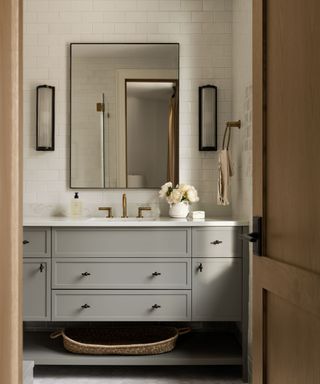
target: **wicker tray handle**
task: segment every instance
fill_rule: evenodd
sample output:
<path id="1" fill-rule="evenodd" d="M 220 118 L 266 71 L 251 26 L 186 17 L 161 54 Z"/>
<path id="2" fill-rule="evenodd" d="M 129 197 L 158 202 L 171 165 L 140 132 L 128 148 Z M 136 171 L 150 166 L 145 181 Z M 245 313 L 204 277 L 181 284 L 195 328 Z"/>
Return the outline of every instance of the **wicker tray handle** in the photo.
<path id="1" fill-rule="evenodd" d="M 51 333 L 50 335 L 50 339 L 55 339 L 63 335 L 64 329 L 61 329 L 57 330 Z"/>
<path id="2" fill-rule="evenodd" d="M 181 328 L 178 328 L 177 331 L 179 335 L 183 335 L 191 332 L 192 328 L 190 327 L 185 327 Z"/>

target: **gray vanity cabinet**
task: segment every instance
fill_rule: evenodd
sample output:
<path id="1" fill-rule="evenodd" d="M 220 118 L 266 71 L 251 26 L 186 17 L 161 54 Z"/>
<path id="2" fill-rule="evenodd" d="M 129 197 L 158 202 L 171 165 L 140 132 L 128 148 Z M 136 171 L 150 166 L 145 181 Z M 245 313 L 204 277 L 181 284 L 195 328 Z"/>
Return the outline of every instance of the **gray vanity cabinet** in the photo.
<path id="1" fill-rule="evenodd" d="M 192 321 L 242 321 L 243 297 L 243 272 L 242 243 L 241 239 L 242 227 L 202 227 L 202 228 L 192 228 Z"/>
<path id="2" fill-rule="evenodd" d="M 23 312 L 24 321 L 42 321 L 51 320 L 51 289 L 50 285 L 51 267 L 51 260 L 48 258 L 25 258 L 23 264 L 23 288 L 24 293 Z"/>
<path id="3" fill-rule="evenodd" d="M 242 258 L 194 258 L 192 264 L 192 279 L 193 283 L 192 292 L 192 321 L 241 321 L 242 317 Z"/>

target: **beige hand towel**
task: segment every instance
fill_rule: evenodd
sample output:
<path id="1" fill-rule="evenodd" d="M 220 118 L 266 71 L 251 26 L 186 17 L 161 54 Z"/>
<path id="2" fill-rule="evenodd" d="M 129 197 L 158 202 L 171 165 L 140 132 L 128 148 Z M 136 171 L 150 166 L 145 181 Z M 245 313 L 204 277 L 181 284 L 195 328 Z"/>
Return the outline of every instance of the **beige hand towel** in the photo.
<path id="1" fill-rule="evenodd" d="M 231 179 L 229 178 L 233 175 L 233 171 L 229 151 L 226 149 L 222 149 L 219 154 L 218 165 L 218 182 L 217 205 L 230 205 L 229 199 Z"/>

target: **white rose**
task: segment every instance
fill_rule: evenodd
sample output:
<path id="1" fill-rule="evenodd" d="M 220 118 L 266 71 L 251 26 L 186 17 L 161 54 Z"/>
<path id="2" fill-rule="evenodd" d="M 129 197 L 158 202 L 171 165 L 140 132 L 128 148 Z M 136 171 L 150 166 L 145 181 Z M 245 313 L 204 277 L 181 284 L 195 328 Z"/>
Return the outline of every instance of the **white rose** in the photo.
<path id="1" fill-rule="evenodd" d="M 179 187 L 179 189 L 182 193 L 186 193 L 191 187 L 190 185 L 186 184 L 179 184 L 178 189 Z"/>
<path id="2" fill-rule="evenodd" d="M 182 194 L 180 190 L 178 189 L 174 189 L 171 194 L 171 197 L 170 195 L 172 202 L 170 203 L 176 203 L 180 202 L 182 198 Z"/>
<path id="3" fill-rule="evenodd" d="M 159 192 L 159 197 L 162 198 L 166 197 L 168 192 L 169 188 L 172 188 L 172 183 L 170 182 L 168 182 L 163 185 L 162 186 Z"/>
<path id="4" fill-rule="evenodd" d="M 188 201 L 192 202 L 191 203 L 199 201 L 199 199 L 196 189 L 193 187 L 191 188 L 187 191 L 187 197 Z"/>

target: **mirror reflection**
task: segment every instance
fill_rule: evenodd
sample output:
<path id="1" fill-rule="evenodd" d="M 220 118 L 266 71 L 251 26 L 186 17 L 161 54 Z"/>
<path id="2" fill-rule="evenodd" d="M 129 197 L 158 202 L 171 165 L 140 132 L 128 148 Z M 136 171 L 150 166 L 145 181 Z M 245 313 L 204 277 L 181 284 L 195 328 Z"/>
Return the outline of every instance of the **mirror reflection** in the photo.
<path id="1" fill-rule="evenodd" d="M 71 145 L 70 188 L 158 188 L 169 179 L 178 184 L 178 132 L 179 81 L 178 74 L 179 44 L 71 44 Z"/>

